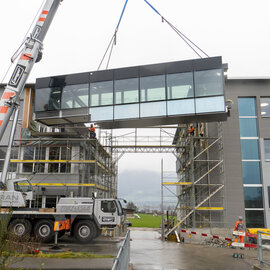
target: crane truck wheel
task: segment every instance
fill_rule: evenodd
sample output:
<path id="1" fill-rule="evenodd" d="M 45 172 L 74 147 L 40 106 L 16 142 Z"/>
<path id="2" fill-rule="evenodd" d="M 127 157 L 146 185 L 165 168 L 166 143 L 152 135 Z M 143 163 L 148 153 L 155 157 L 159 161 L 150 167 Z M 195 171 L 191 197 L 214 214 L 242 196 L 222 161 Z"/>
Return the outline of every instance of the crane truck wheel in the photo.
<path id="1" fill-rule="evenodd" d="M 15 219 L 11 221 L 8 228 L 10 232 L 14 235 L 19 238 L 29 238 L 32 229 L 32 225 L 31 224 L 28 220 L 24 219 Z"/>
<path id="2" fill-rule="evenodd" d="M 86 243 L 91 241 L 95 238 L 96 234 L 96 228 L 95 224 L 91 221 L 87 220 L 80 220 L 75 224 L 73 233 L 74 233 L 75 238 L 80 242 Z"/>
<path id="3" fill-rule="evenodd" d="M 34 235 L 37 240 L 43 243 L 47 243 L 52 241 L 54 237 L 54 224 L 52 220 L 50 220 L 40 219 L 36 224 L 34 228 Z"/>

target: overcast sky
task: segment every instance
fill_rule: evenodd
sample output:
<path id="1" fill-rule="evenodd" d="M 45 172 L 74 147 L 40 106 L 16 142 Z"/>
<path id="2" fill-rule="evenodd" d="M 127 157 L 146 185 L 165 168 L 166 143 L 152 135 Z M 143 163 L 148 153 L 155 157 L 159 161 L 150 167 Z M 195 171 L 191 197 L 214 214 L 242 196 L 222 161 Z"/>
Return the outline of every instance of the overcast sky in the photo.
<path id="1" fill-rule="evenodd" d="M 270 5 L 269 0 L 229 0 L 225 1 L 217 0 L 190 0 L 186 1 L 176 0 L 148 0 L 152 5 L 169 21 L 199 46 L 210 56 L 223 56 L 223 62 L 229 64 L 228 76 L 233 77 L 270 77 L 269 53 L 270 37 L 269 31 L 270 19 L 269 13 Z M 96 70 L 111 38 L 120 16 L 125 0 L 64 0 L 61 5 L 52 24 L 44 43 L 44 59 L 34 67 L 29 82 L 34 82 L 36 77 L 73 73 Z M 166 23 L 162 23 L 160 17 L 142 0 L 129 0 L 117 36 L 117 44 L 114 49 L 109 68 L 121 67 L 197 58 L 197 56 L 177 35 Z M 0 46 L 1 56 L 0 80 L 9 65 L 11 56 L 19 45 L 38 10 L 44 0 L 0 0 L 0 7 L 1 12 L 0 21 L 0 31 L 1 41 Z"/>
<path id="2" fill-rule="evenodd" d="M 270 0 L 229 0 L 225 1 L 217 0 L 190 0 L 186 1 L 176 0 L 148 0 L 152 5 L 169 21 L 206 52 L 210 56 L 223 56 L 223 62 L 229 64 L 228 77 L 270 77 L 269 53 L 270 43 L 270 18 L 269 14 L 270 6 Z M 28 82 L 34 82 L 37 77 L 92 71 L 96 70 L 113 34 L 121 13 L 125 0 L 63 0 L 44 42 L 43 60 L 35 65 Z M 166 23 L 162 23 L 160 17 L 142 0 L 129 0 L 117 36 L 117 43 L 113 51 L 109 68 L 116 68 L 197 58 L 197 56 Z M 1 38 L 0 47 L 1 54 L 0 77 L 0 83 L 9 66 L 11 57 L 21 43 L 33 19 L 44 0 L 0 0 L 0 34 Z M 131 167 L 160 172 L 160 156 L 155 157 L 149 156 L 148 160 L 140 158 L 135 162 L 130 162 L 130 156 L 125 155 L 120 163 L 120 169 L 124 170 Z M 169 168 L 174 168 L 174 161 L 166 159 Z M 8 81 L 9 75 L 4 81 Z"/>

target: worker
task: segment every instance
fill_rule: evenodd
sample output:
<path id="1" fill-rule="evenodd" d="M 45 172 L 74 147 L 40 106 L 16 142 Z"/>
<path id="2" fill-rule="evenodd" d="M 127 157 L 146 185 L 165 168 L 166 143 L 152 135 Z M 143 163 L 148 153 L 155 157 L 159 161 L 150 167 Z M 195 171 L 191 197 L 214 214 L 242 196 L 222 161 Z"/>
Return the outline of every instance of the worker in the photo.
<path id="1" fill-rule="evenodd" d="M 244 232 L 244 225 L 242 216 L 239 216 L 239 217 L 235 224 L 234 231 Z M 240 242 L 243 243 L 244 241 L 244 236 L 242 235 L 236 235 L 235 238 L 234 242 L 238 242 L 238 239 L 240 239 Z"/>
<path id="2" fill-rule="evenodd" d="M 90 138 L 92 139 L 96 139 L 96 135 L 95 128 L 93 124 L 91 124 L 89 129 L 90 131 Z"/>
<path id="3" fill-rule="evenodd" d="M 194 136 L 194 128 L 192 124 L 190 124 L 188 132 L 190 135 L 190 136 Z"/>

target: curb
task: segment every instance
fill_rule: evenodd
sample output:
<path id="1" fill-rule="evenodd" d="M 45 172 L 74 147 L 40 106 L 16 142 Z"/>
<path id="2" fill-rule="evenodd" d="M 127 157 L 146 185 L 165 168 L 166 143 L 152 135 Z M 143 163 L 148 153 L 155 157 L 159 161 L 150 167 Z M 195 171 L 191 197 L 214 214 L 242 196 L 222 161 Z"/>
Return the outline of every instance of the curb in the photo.
<path id="1" fill-rule="evenodd" d="M 257 265 L 253 265 L 253 269 L 256 270 L 270 270 L 270 267 L 266 265 L 265 265 L 255 264 Z"/>

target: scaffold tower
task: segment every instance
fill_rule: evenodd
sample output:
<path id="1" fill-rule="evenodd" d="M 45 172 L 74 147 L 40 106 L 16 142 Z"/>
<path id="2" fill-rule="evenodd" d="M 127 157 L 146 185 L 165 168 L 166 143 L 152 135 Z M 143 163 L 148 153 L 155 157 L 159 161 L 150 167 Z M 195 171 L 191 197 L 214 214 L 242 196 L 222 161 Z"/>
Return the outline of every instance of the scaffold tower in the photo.
<path id="1" fill-rule="evenodd" d="M 191 228 L 214 227 L 224 227 L 224 196 L 223 192 L 224 182 L 223 149 L 222 136 L 222 123 L 195 123 L 194 135 L 189 133 L 189 125 L 179 125 L 174 138 L 174 144 L 183 146 L 177 148 L 177 160 L 176 164 L 177 178 L 176 182 L 163 182 L 163 186 L 175 185 L 177 190 L 177 222 L 175 226 L 166 232 L 165 237 L 179 227 Z"/>

